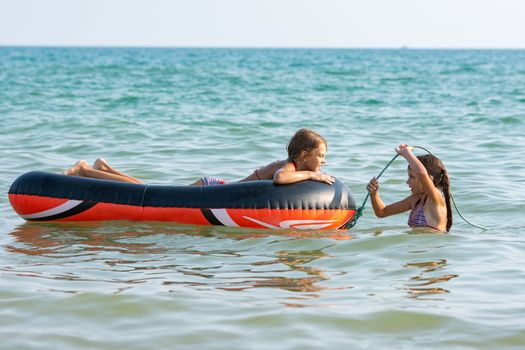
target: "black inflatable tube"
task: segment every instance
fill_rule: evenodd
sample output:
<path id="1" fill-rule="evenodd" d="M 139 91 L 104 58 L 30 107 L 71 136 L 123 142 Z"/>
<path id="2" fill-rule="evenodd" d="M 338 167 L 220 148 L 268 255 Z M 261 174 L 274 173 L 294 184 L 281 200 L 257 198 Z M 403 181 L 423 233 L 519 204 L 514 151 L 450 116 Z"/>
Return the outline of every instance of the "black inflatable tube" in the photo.
<path id="1" fill-rule="evenodd" d="M 35 171 L 23 174 L 16 179 L 9 190 L 9 194 L 35 195 L 47 197 L 120 204 L 147 207 L 200 208 L 285 209 L 356 209 L 356 204 L 347 187 L 338 180 L 332 185 L 316 181 L 304 181 L 287 185 L 276 185 L 270 180 L 243 182 L 239 182 L 209 187 L 187 186 L 143 185 L 63 175 L 45 172 Z"/>

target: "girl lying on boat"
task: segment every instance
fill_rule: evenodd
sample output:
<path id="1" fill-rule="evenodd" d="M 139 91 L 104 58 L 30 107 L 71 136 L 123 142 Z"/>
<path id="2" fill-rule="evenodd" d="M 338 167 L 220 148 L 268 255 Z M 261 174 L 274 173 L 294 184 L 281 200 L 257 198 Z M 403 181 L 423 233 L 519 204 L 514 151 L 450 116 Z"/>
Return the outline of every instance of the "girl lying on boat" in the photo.
<path id="1" fill-rule="evenodd" d="M 289 184 L 306 180 L 313 180 L 333 184 L 335 180 L 332 176 L 321 172 L 321 167 L 326 164 L 327 142 L 321 135 L 312 130 L 303 128 L 297 131 L 290 140 L 287 145 L 288 158 L 285 160 L 278 160 L 257 169 L 251 174 L 240 181 L 272 180 L 277 184 Z M 99 157 L 91 167 L 85 160 L 80 160 L 72 167 L 63 173 L 67 175 L 77 176 L 143 184 L 142 181 L 116 169 L 111 166 L 103 159 Z M 217 177 L 203 177 L 190 185 L 203 186 L 218 185 L 226 183 L 226 181 Z"/>

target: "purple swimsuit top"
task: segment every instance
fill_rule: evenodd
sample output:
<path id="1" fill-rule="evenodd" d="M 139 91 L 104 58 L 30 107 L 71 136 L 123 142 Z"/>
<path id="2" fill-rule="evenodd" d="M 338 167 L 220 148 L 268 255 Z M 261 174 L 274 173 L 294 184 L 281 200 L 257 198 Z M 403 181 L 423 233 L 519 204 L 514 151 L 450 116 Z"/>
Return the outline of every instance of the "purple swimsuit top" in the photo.
<path id="1" fill-rule="evenodd" d="M 426 196 L 421 206 L 418 209 L 418 205 L 421 200 L 420 198 L 417 202 L 416 201 L 415 207 L 410 213 L 408 221 L 408 225 L 411 227 L 430 227 L 427 222 L 424 212 L 424 206 L 426 202 L 427 197 Z"/>

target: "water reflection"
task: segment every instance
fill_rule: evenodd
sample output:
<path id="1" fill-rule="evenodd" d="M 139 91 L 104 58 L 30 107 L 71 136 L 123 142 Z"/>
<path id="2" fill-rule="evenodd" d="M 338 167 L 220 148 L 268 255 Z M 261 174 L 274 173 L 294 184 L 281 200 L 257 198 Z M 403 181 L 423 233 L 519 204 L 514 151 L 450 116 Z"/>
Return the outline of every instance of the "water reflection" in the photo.
<path id="1" fill-rule="evenodd" d="M 319 297 L 317 293 L 330 288 L 324 287 L 320 283 L 329 279 L 324 270 L 311 265 L 317 260 L 329 257 L 322 249 L 335 243 L 331 240 L 327 241 L 323 238 L 348 240 L 351 236 L 343 232 L 303 232 L 291 231 L 277 236 L 274 231 L 248 230 L 233 230 L 229 228 L 182 226 L 168 224 L 111 222 L 113 223 L 24 224 L 17 227 L 10 233 L 14 240 L 3 246 L 6 252 L 32 258 L 20 260 L 10 258 L 7 266 L 0 267 L 3 271 L 22 276 L 56 281 L 56 285 L 46 286 L 48 291 L 81 292 L 86 290 L 86 285 L 72 282 L 89 282 L 98 284 L 102 292 L 120 293 L 143 285 L 163 291 L 177 291 L 182 289 L 215 290 L 242 292 L 256 289 L 269 288 L 304 294 L 292 297 L 301 299 Z M 310 241 L 316 249 L 283 249 L 283 244 L 309 238 L 322 238 Z M 261 245 L 268 249 L 261 250 Z"/>
<path id="2" fill-rule="evenodd" d="M 129 254 L 139 254 L 147 252 L 154 253 L 160 253 L 164 250 L 147 243 L 140 243 L 120 242 L 122 238 L 137 237 L 150 233 L 147 227 L 142 228 L 134 226 L 135 231 L 127 231 L 125 226 L 113 225 L 110 226 L 99 223 L 83 223 L 82 226 L 71 224 L 24 224 L 17 227 L 10 235 L 16 240 L 13 244 L 4 245 L 5 251 L 28 255 L 52 257 L 58 254 L 66 253 L 70 255 L 81 252 L 87 254 L 101 250 L 110 251 L 124 251 Z M 57 257 L 64 257 L 64 254 Z"/>
<path id="3" fill-rule="evenodd" d="M 109 251 L 120 251 L 132 254 L 157 253 L 165 253 L 169 251 L 169 247 L 154 239 L 149 242 L 136 242 L 143 237 L 152 237 L 160 235 L 181 235 L 188 236 L 238 240 L 264 238 L 273 236 L 300 239 L 318 239 L 327 238 L 337 240 L 348 240 L 353 239 L 349 232 L 336 230 L 320 231 L 307 231 L 285 230 L 281 231 L 267 230 L 234 229 L 227 227 L 211 226 L 176 225 L 169 223 L 152 223 L 122 222 L 115 221 L 111 222 L 56 223 L 25 223 L 15 228 L 10 234 L 15 239 L 15 244 L 7 244 L 3 246 L 8 252 L 36 255 L 50 256 L 54 253 L 67 248 L 70 254 L 72 246 L 85 252 L 102 250 Z"/>
<path id="4" fill-rule="evenodd" d="M 408 291 L 409 297 L 417 299 L 424 296 L 435 295 L 449 293 L 449 290 L 434 285 L 446 282 L 452 279 L 459 276 L 454 274 L 439 274 L 436 276 L 437 273 L 442 272 L 447 268 L 447 259 L 437 259 L 439 260 L 409 262 L 404 265 L 405 268 L 414 269 L 419 269 L 419 273 L 411 277 L 408 283 L 405 284 Z"/>
<path id="5" fill-rule="evenodd" d="M 319 292 L 328 288 L 316 284 L 328 279 L 327 275 L 319 268 L 304 265 L 320 258 L 329 257 L 320 250 L 311 250 L 309 251 L 279 251 L 275 253 L 276 259 L 252 263 L 254 267 L 261 266 L 276 265 L 275 272 L 299 272 L 306 275 L 305 277 L 267 276 L 257 276 L 257 274 L 265 273 L 266 269 L 259 271 L 252 269 L 248 271 L 251 274 L 256 273 L 248 279 L 234 283 L 230 286 L 221 289 L 230 290 L 241 291 L 254 288 L 278 288 L 293 292 Z M 310 294 L 311 297 L 318 297 L 318 295 Z M 281 268 L 284 264 L 288 269 Z"/>

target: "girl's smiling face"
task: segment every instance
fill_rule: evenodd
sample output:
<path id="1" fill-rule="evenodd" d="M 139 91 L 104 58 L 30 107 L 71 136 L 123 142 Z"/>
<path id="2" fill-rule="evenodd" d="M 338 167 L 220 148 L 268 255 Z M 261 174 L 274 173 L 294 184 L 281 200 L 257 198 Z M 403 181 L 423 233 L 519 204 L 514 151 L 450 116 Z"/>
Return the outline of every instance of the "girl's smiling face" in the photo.
<path id="1" fill-rule="evenodd" d="M 410 170 L 410 166 L 407 171 L 408 173 L 408 178 L 406 182 L 410 189 L 411 189 L 411 194 L 416 195 L 424 193 L 424 189 L 421 183 L 417 177 L 416 178 L 415 174 L 411 168 Z"/>
<path id="2" fill-rule="evenodd" d="M 316 148 L 308 153 L 303 155 L 302 162 L 302 168 L 310 171 L 319 172 L 322 165 L 326 164 L 325 156 L 327 151 L 326 144 L 322 143 Z"/>

